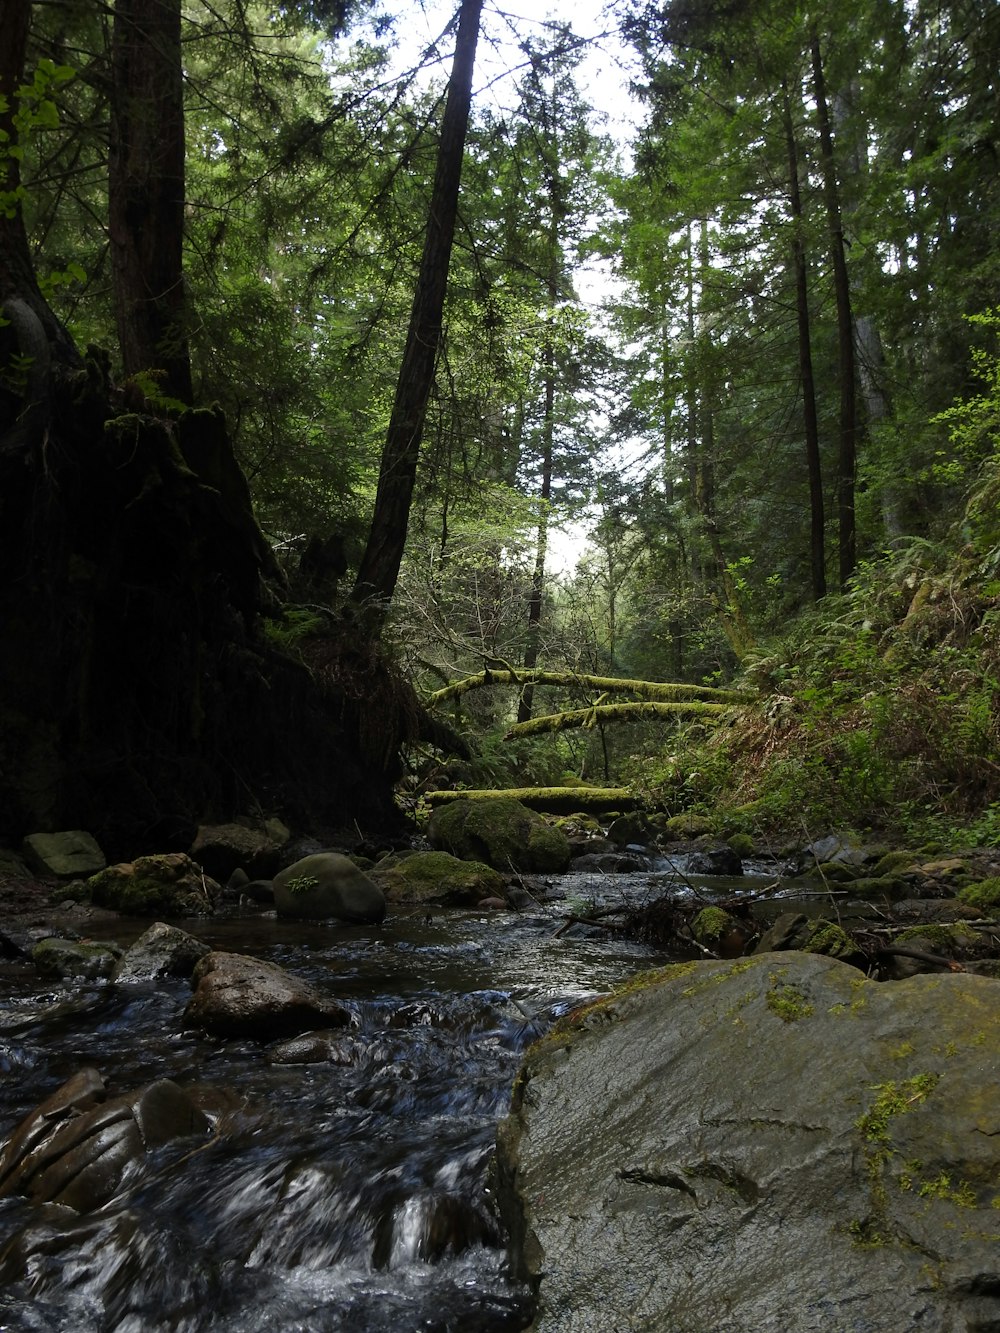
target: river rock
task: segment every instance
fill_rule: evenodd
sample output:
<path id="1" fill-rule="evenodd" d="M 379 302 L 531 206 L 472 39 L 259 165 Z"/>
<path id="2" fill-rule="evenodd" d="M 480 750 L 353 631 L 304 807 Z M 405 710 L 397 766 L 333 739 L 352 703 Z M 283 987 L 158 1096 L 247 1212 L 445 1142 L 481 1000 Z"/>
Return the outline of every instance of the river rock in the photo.
<path id="1" fill-rule="evenodd" d="M 88 886 L 93 904 L 130 915 L 147 916 L 166 916 L 205 915 L 213 911 L 215 901 L 221 896 L 221 887 L 184 853 L 167 853 L 140 857 L 133 862 L 119 863 L 90 878 Z"/>
<path id="2" fill-rule="evenodd" d="M 54 937 L 50 937 L 40 941 L 31 951 L 31 959 L 39 973 L 44 977 L 79 978 L 86 980 L 104 979 L 111 976 L 122 954 L 121 947 L 110 941 L 77 941 Z"/>
<path id="3" fill-rule="evenodd" d="M 548 824 L 535 812 L 511 798 L 478 800 L 460 799 L 443 805 L 434 811 L 428 823 L 427 836 L 432 848 L 449 852 L 463 860 L 481 862 L 503 872 L 518 871 L 558 874 L 567 868 L 570 858 L 569 840 L 561 829 Z"/>
<path id="4" fill-rule="evenodd" d="M 308 983 L 293 976 L 277 965 L 243 955 L 224 952 L 210 952 L 199 961 L 192 976 L 194 993 L 185 1010 L 183 1024 L 187 1028 L 200 1028 L 218 1037 L 249 1037 L 264 1041 L 295 1035 L 314 1029 L 346 1026 L 350 1020 L 349 1012 L 331 997 L 325 995 Z"/>
<path id="5" fill-rule="evenodd" d="M 81 1212 L 99 1207 L 115 1194 L 126 1171 L 145 1161 L 146 1152 L 178 1138 L 208 1132 L 209 1122 L 177 1085 L 165 1078 L 124 1096 L 110 1098 L 99 1072 L 85 1068 L 64 1084 L 18 1126 L 0 1154 L 0 1197 L 24 1195 L 36 1203 L 59 1203 Z"/>
<path id="6" fill-rule="evenodd" d="M 372 877 L 384 890 L 388 899 L 395 904 L 475 905 L 483 900 L 503 895 L 505 881 L 502 875 L 488 866 L 472 861 L 464 861 L 444 851 L 417 852 L 403 856 L 390 855 L 378 863 L 372 871 Z"/>
<path id="7" fill-rule="evenodd" d="M 210 951 L 210 946 L 178 928 L 163 922 L 155 922 L 132 944 L 118 961 L 112 973 L 112 980 L 119 984 L 132 984 L 148 982 L 164 976 L 190 977 L 198 961 Z"/>
<path id="8" fill-rule="evenodd" d="M 948 1330 L 1000 1328 L 1000 1255 L 996 1206 L 1000 1176 L 1000 1106 L 995 1079 L 1000 1057 L 1000 989 L 992 979 L 958 974 L 919 976 L 887 987 L 828 957 L 795 953 L 669 967 L 619 995 L 570 1015 L 526 1059 L 498 1139 L 498 1188 L 525 1277 L 538 1287 L 537 1333 L 663 1330 L 672 1333 L 810 1333 L 844 1328 L 869 1333 L 920 1328 Z"/>
<path id="9" fill-rule="evenodd" d="M 22 847 L 25 859 L 32 868 L 41 873 L 67 879 L 93 875 L 103 869 L 106 864 L 105 856 L 94 838 L 85 831 L 76 830 L 52 833 L 36 833 L 25 838 Z"/>
<path id="10" fill-rule="evenodd" d="M 266 829 L 250 827 L 237 822 L 221 825 L 204 825 L 199 827 L 195 840 L 189 849 L 189 855 L 203 867 L 207 873 L 220 882 L 227 881 L 237 868 L 244 870 L 250 879 L 268 879 L 278 869 L 282 848 L 288 840 L 288 830 L 273 820 L 274 827 Z M 278 829 L 284 832 L 284 838 L 277 835 Z"/>
<path id="11" fill-rule="evenodd" d="M 386 902 L 384 892 L 346 856 L 333 852 L 321 852 L 304 857 L 280 872 L 273 881 L 274 902 L 279 916 L 315 920 L 334 919 L 352 923 L 380 923 L 386 915 Z"/>

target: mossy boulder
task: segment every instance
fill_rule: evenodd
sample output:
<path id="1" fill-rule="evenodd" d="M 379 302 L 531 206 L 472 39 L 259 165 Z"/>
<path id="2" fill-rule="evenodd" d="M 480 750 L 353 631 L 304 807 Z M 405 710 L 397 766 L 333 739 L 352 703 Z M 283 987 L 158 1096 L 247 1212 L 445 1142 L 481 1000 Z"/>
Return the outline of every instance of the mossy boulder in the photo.
<path id="1" fill-rule="evenodd" d="M 629 846 L 647 846 L 655 842 L 656 832 L 642 812 L 634 811 L 622 814 L 611 823 L 607 832 L 608 840 L 620 849 Z"/>
<path id="2" fill-rule="evenodd" d="M 26 862 L 35 870 L 41 873 L 67 879 L 91 875 L 106 867 L 106 858 L 92 835 L 81 829 L 61 832 L 32 834 L 25 838 L 22 848 Z"/>
<path id="3" fill-rule="evenodd" d="M 862 965 L 865 960 L 863 953 L 839 924 L 823 918 L 809 918 L 803 913 L 783 913 L 760 939 L 754 951 L 754 954 L 788 950 L 795 950 L 832 957 L 846 963 Z"/>
<path id="4" fill-rule="evenodd" d="M 843 885 L 852 898 L 896 902 L 913 894 L 913 886 L 899 876 L 884 876 L 882 877 L 864 877 L 854 879 Z"/>
<path id="5" fill-rule="evenodd" d="M 480 862 L 503 872 L 516 871 L 543 873 L 560 873 L 568 867 L 571 853 L 569 841 L 563 831 L 546 823 L 539 815 L 513 799 L 501 798 L 495 800 L 455 801 L 435 810 L 428 823 L 427 835 L 433 849 L 446 851 L 463 860 Z"/>
<path id="6" fill-rule="evenodd" d="M 994 909 L 1000 902 L 1000 877 L 994 877 L 972 883 L 964 887 L 958 894 L 960 901 L 970 906 L 987 911 Z"/>
<path id="7" fill-rule="evenodd" d="M 691 840 L 712 832 L 714 823 L 708 818 L 700 814 L 689 812 L 676 815 L 667 820 L 664 830 L 668 837 L 676 841 Z"/>
<path id="8" fill-rule="evenodd" d="M 703 907 L 691 923 L 691 931 L 694 938 L 698 943 L 718 953 L 723 953 L 727 956 L 734 956 L 741 951 L 746 939 L 746 930 L 740 921 L 725 909 L 714 906 Z"/>
<path id="9" fill-rule="evenodd" d="M 135 861 L 113 865 L 89 879 L 88 886 L 92 903 L 127 915 L 165 917 L 211 914 L 222 891 L 218 883 L 204 874 L 200 866 L 184 853 L 171 853 L 139 857 Z"/>
<path id="10" fill-rule="evenodd" d="M 917 853 L 902 850 L 888 852 L 879 859 L 873 867 L 871 873 L 873 877 L 878 877 L 898 875 L 913 868 L 920 859 Z"/>
<path id="11" fill-rule="evenodd" d="M 319 852 L 299 859 L 276 875 L 273 882 L 274 900 L 279 917 L 320 920 L 334 919 L 350 923 L 377 924 L 385 918 L 386 900 L 382 889 L 347 856 L 333 852 Z"/>
<path id="12" fill-rule="evenodd" d="M 371 876 L 382 889 L 390 902 L 403 904 L 474 905 L 487 898 L 503 896 L 505 880 L 497 871 L 481 863 L 462 860 L 445 851 L 428 851 L 400 857 L 392 855 L 379 862 Z"/>
<path id="13" fill-rule="evenodd" d="M 86 980 L 104 979 L 111 975 L 123 951 L 117 944 L 107 941 L 74 941 L 53 937 L 41 941 L 32 949 L 31 958 L 36 968 L 43 977 L 80 978 Z"/>

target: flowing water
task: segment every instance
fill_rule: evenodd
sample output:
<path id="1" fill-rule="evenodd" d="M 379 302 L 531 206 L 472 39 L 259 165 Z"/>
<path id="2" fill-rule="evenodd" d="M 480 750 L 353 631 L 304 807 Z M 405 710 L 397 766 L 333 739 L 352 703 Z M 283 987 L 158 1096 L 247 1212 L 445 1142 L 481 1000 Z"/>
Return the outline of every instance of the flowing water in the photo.
<path id="1" fill-rule="evenodd" d="M 101 1209 L 82 1215 L 13 1198 L 0 1201 L 0 1330 L 90 1331 L 223 1330 L 482 1333 L 523 1328 L 530 1319 L 529 1295 L 511 1276 L 506 1245 L 490 1196 L 488 1169 L 495 1137 L 523 1051 L 564 1011 L 661 960 L 646 949 L 606 933 L 555 936 L 565 907 L 540 905 L 522 913 L 394 913 L 382 928 L 344 928 L 244 917 L 190 923 L 190 930 L 211 945 L 273 960 L 345 1002 L 353 1025 L 332 1035 L 321 1063 L 276 1064 L 265 1046 L 245 1041 L 215 1042 L 181 1029 L 181 1013 L 191 991 L 182 981 L 127 987 L 40 982 L 32 969 L 8 966 L 0 979 L 7 1000 L 0 1012 L 0 1137 L 82 1065 L 96 1066 L 114 1095 L 164 1076 L 192 1089 L 219 1114 L 212 1138 L 162 1150 Z M 631 877 L 622 882 L 634 899 L 658 893 L 663 886 Z M 110 931 L 123 944 L 142 927 L 122 921 Z M 579 878 L 568 891 L 587 894 Z"/>

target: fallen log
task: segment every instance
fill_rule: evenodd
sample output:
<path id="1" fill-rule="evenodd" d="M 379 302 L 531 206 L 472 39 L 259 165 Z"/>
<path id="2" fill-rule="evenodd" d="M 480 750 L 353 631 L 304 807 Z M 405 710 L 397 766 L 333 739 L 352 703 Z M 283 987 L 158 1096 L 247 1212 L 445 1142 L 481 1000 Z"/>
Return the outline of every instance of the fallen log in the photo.
<path id="1" fill-rule="evenodd" d="M 440 703 L 460 698 L 471 690 L 497 685 L 547 685 L 568 688 L 583 688 L 594 691 L 634 693 L 645 699 L 666 702 L 687 699 L 695 699 L 720 703 L 747 702 L 751 696 L 741 691 L 691 684 L 647 681 L 541 670 L 487 669 L 435 691 L 427 697 L 426 705 L 429 709 Z"/>
<path id="2" fill-rule="evenodd" d="M 470 790 L 448 790 L 432 791 L 425 794 L 424 801 L 433 806 L 465 799 L 476 801 L 495 799 L 514 799 L 534 810 L 545 813 L 568 814 L 581 812 L 592 813 L 636 808 L 638 801 L 628 788 L 554 787 L 531 787 L 495 790 L 476 789 Z"/>
<path id="3" fill-rule="evenodd" d="M 600 705 L 537 717 L 510 727 L 504 739 L 509 739 L 554 732 L 577 727 L 592 727 L 598 724 L 680 716 L 710 718 L 719 716 L 731 705 L 726 703 L 696 701 L 666 703 L 646 702 Z"/>

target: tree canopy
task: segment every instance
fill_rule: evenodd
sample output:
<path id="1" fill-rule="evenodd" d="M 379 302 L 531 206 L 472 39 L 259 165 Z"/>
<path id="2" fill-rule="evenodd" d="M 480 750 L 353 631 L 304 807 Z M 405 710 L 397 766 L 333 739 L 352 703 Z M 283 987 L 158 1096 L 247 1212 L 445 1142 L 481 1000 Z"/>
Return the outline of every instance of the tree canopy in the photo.
<path id="1" fill-rule="evenodd" d="M 263 0 L 117 0 L 106 8 L 0 0 L 0 307 L 0 453 L 34 460 L 37 488 L 52 484 L 47 450 L 78 432 L 125 440 L 158 419 L 156 454 L 134 492 L 109 501 L 108 518 L 172 485 L 211 489 L 250 555 L 245 567 L 221 546 L 188 572 L 191 594 L 223 569 L 246 639 L 311 664 L 323 635 L 382 648 L 423 697 L 482 671 L 510 671 L 516 686 L 467 698 L 459 724 L 495 741 L 482 760 L 544 782 L 566 769 L 611 771 L 632 745 L 590 725 L 550 746 L 526 739 L 532 713 L 594 711 L 573 682 L 584 676 L 722 685 L 815 607 L 862 584 L 875 563 L 944 541 L 997 450 L 991 402 L 1000 272 L 997 256 L 1000 16 L 992 1 L 629 0 L 603 6 L 603 31 L 584 30 L 574 6 L 555 2 L 544 18 L 473 0 L 411 7 L 389 1 L 271 6 Z M 61 576 L 69 599 L 85 548 L 72 537 Z M 558 567 L 566 526 L 587 547 L 575 567 Z M 219 434 L 212 444 L 187 412 L 213 408 Z"/>

